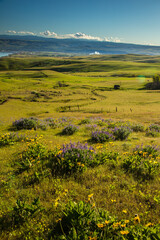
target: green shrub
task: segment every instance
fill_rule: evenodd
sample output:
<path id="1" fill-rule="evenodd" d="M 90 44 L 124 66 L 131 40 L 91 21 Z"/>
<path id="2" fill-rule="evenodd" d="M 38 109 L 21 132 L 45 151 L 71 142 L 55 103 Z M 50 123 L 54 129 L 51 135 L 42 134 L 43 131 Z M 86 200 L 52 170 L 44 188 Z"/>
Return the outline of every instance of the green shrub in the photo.
<path id="1" fill-rule="evenodd" d="M 159 147 L 158 147 L 155 145 L 143 145 L 143 144 L 140 146 L 138 145 L 133 149 L 134 155 L 138 155 L 137 154 L 142 157 L 146 158 L 147 157 L 156 158 L 159 154 Z"/>
<path id="2" fill-rule="evenodd" d="M 17 200 L 16 205 L 13 209 L 12 214 L 12 222 L 14 225 L 18 225 L 22 224 L 27 220 L 29 220 L 27 219 L 36 215 L 34 214 L 36 214 L 41 210 L 43 209 L 41 208 L 39 198 L 35 198 L 31 204 L 30 205 L 25 202 L 26 201 L 22 201 L 19 199 Z"/>
<path id="3" fill-rule="evenodd" d="M 138 123 L 136 125 L 136 123 L 132 125 L 131 124 L 131 129 L 135 132 L 144 132 L 145 130 L 145 128 L 142 124 Z"/>
<path id="4" fill-rule="evenodd" d="M 43 209 L 40 204 L 39 197 L 33 200 L 31 204 L 25 203 L 27 202 L 19 199 L 16 201 L 16 205 L 10 209 L 7 213 L 8 214 L 3 214 L 0 218 L 0 230 L 9 230 L 11 231 L 15 229 L 19 228 L 26 222 L 32 218 L 36 217 L 39 212 L 43 210 Z"/>
<path id="5" fill-rule="evenodd" d="M 91 123 L 91 119 L 87 118 L 83 119 L 82 119 L 80 123 L 80 125 L 83 124 L 90 124 Z"/>
<path id="6" fill-rule="evenodd" d="M 91 135 L 91 140 L 92 142 L 101 143 L 109 141 L 113 141 L 114 139 L 114 137 L 112 133 L 106 130 L 95 130 L 97 131 L 93 131 Z"/>
<path id="7" fill-rule="evenodd" d="M 34 118 L 22 118 L 18 120 L 17 120 L 12 123 L 13 128 L 17 130 L 26 129 L 36 129 L 37 127 L 37 122 L 38 120 Z"/>
<path id="8" fill-rule="evenodd" d="M 115 127 L 113 130 L 113 135 L 115 136 L 115 140 L 120 140 L 123 141 L 121 140 L 126 140 L 132 131 L 129 127 L 123 126 L 119 127 Z"/>
<path id="9" fill-rule="evenodd" d="M 18 168 L 19 166 L 19 171 L 22 171 L 27 170 L 34 166 L 35 165 L 40 163 L 41 161 L 42 165 L 44 161 L 48 156 L 48 151 L 45 146 L 37 142 L 30 142 L 32 143 L 28 143 L 27 149 L 20 154 L 20 157 L 18 163 L 17 161 Z"/>
<path id="10" fill-rule="evenodd" d="M 16 142 L 21 141 L 26 139 L 25 135 L 20 135 L 13 133 L 6 133 L 0 136 L 0 147 L 8 145 L 12 145 Z"/>
<path id="11" fill-rule="evenodd" d="M 78 126 L 71 124 L 70 124 L 65 127 L 64 128 L 62 131 L 62 134 L 65 135 L 71 135 L 75 133 L 77 130 L 78 132 Z"/>
<path id="12" fill-rule="evenodd" d="M 157 175 L 158 174 L 159 164 L 156 160 L 148 158 L 144 158 L 143 156 L 137 155 L 131 155 L 127 157 L 126 156 L 122 163 L 122 167 L 124 168 L 126 172 L 132 173 L 136 179 L 145 180 L 153 179 L 155 175 Z"/>
<path id="13" fill-rule="evenodd" d="M 57 151 L 56 153 L 52 152 L 50 158 L 52 171 L 56 174 L 59 173 L 67 175 L 78 172 L 83 172 L 85 169 L 93 164 L 95 157 L 95 152 L 93 148 L 88 146 L 88 144 L 75 143 L 71 143 L 69 144 L 63 145 L 63 147 L 58 150 Z"/>
<path id="14" fill-rule="evenodd" d="M 140 219 L 138 215 L 131 221 L 124 219 L 119 221 L 114 217 L 110 215 L 107 211 L 97 208 L 94 203 L 88 203 L 81 201 L 79 203 L 71 202 L 68 203 L 63 211 L 63 215 L 57 222 L 50 234 L 49 239 L 60 240 L 60 239 L 73 240 L 117 240 L 122 240 L 126 239 L 131 240 L 141 239 L 143 240 L 150 239 L 154 239 L 158 240 L 160 236 L 160 228 L 158 224 L 154 226 L 152 223 L 147 224 L 144 226 L 140 224 Z M 93 194 L 88 196 L 90 201 Z"/>

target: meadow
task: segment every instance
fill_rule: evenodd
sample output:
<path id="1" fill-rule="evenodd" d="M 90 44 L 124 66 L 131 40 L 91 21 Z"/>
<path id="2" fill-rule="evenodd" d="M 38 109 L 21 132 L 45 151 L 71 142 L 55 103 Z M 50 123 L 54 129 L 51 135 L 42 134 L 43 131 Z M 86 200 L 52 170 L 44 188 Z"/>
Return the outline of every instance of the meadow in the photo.
<path id="1" fill-rule="evenodd" d="M 160 239 L 160 107 L 160 90 L 149 90 L 145 88 L 146 84 L 152 82 L 154 74 L 159 74 L 160 56 L 120 55 L 112 55 L 80 57 L 63 57 L 37 56 L 16 54 L 12 56 L 0 58 L 0 197 L 0 239 L 52 239 L 81 240 L 88 239 L 92 240 L 113 239 Z M 115 89 L 114 85 L 119 85 L 119 89 Z"/>

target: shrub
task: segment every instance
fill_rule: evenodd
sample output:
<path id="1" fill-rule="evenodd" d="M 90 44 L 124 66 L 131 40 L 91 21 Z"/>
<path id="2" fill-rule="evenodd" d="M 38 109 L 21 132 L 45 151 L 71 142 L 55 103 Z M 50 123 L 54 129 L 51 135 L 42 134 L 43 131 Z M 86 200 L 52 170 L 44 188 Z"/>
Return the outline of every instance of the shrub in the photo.
<path id="1" fill-rule="evenodd" d="M 132 131 L 129 127 L 123 126 L 121 127 L 115 127 L 113 130 L 113 135 L 115 136 L 115 140 L 123 140 L 127 139 L 129 135 Z"/>
<path id="2" fill-rule="evenodd" d="M 135 124 L 131 125 L 131 129 L 135 132 L 144 132 L 145 129 L 143 125 L 138 123 L 139 124 Z"/>
<path id="3" fill-rule="evenodd" d="M 13 142 L 17 142 L 25 139 L 26 138 L 25 135 L 21 135 L 19 136 L 18 134 L 12 133 L 6 133 L 1 136 L 0 137 L 0 147 L 8 145 L 11 145 L 15 143 Z"/>
<path id="4" fill-rule="evenodd" d="M 160 133 L 160 125 L 156 124 L 152 124 L 147 128 L 146 132 L 146 136 L 154 137 L 158 137 Z"/>
<path id="5" fill-rule="evenodd" d="M 65 145 L 64 145 L 55 153 L 51 153 L 51 166 L 53 173 L 59 173 L 69 175 L 72 173 L 80 172 L 84 171 L 87 167 L 92 165 L 95 157 L 95 152 L 93 148 L 88 146 L 88 144 L 84 144 L 86 145 L 80 143 L 74 144 L 76 143 L 70 143 Z"/>
<path id="6" fill-rule="evenodd" d="M 37 128 L 39 128 L 44 131 L 47 130 L 47 123 L 43 122 L 41 122 L 37 124 Z"/>
<path id="7" fill-rule="evenodd" d="M 103 229 L 99 227 L 102 222 L 106 225 L 109 224 L 107 220 L 111 221 L 110 222 L 110 226 L 113 222 L 113 217 L 111 220 L 108 215 L 106 211 L 101 210 L 95 211 L 95 210 L 90 203 L 86 203 L 82 201 L 78 203 L 72 202 L 71 200 L 66 206 L 63 212 L 63 215 L 59 222 L 57 223 L 55 227 L 51 233 L 52 236 L 54 236 L 54 239 L 63 239 L 64 235 L 68 240 L 79 239 L 77 240 L 84 239 L 99 239 L 100 235 L 104 235 L 100 233 Z M 91 234 L 94 238 L 91 238 Z M 106 220 L 106 224 L 105 223 Z"/>
<path id="8" fill-rule="evenodd" d="M 81 124 L 90 124 L 91 123 L 91 119 L 87 118 L 83 119 L 82 119 L 80 123 Z"/>
<path id="9" fill-rule="evenodd" d="M 54 129 L 57 127 L 58 127 L 58 123 L 57 123 L 56 119 L 50 118 L 48 118 L 45 120 L 46 122 L 49 126 L 50 127 Z"/>
<path id="10" fill-rule="evenodd" d="M 19 199 L 17 200 L 16 205 L 13 209 L 12 214 L 12 223 L 15 225 L 19 225 L 26 221 L 27 219 L 28 221 L 28 218 L 35 216 L 38 212 L 42 210 L 41 206 L 40 205 L 39 197 L 37 198 L 35 198 L 31 204 L 26 204 L 26 202 Z"/>
<path id="11" fill-rule="evenodd" d="M 148 130 L 150 129 L 146 130 L 146 134 L 144 134 L 148 137 L 158 137 L 159 136 L 159 132 L 150 130 Z"/>
<path id="12" fill-rule="evenodd" d="M 123 160 L 122 166 L 126 171 L 127 172 L 132 173 L 137 179 L 146 180 L 153 179 L 156 174 L 158 173 L 159 163 L 154 159 L 144 158 L 142 154 L 142 156 L 138 155 L 131 155 L 127 157 Z"/>
<path id="13" fill-rule="evenodd" d="M 71 124 L 67 125 L 62 131 L 62 134 L 65 135 L 71 135 L 75 133 L 77 130 L 78 132 L 78 126 Z"/>
<path id="14" fill-rule="evenodd" d="M 8 230 L 8 232 L 11 232 L 13 230 L 19 229 L 23 224 L 28 222 L 28 220 L 30 220 L 38 215 L 39 212 L 43 210 L 40 204 L 39 198 L 35 198 L 32 202 L 31 204 L 25 203 L 27 202 L 19 199 L 16 201 L 16 205 L 9 210 L 6 214 L 1 215 L 0 220 L 0 231 L 3 230 Z M 16 236 L 15 238 L 17 239 Z M 7 238 L 8 240 L 8 237 Z"/>
<path id="15" fill-rule="evenodd" d="M 149 130 L 150 130 L 153 131 L 151 130 L 158 132 L 160 132 L 160 125 L 156 124 L 152 124 L 149 126 Z"/>
<path id="16" fill-rule="evenodd" d="M 160 75 L 159 74 L 155 74 L 153 77 L 153 82 L 150 82 L 146 84 L 146 88 L 148 89 L 157 90 L 155 89 L 160 89 Z"/>
<path id="17" fill-rule="evenodd" d="M 98 130 L 93 132 L 92 131 L 91 137 L 91 141 L 99 143 L 102 143 L 108 141 L 113 141 L 114 139 L 114 138 L 113 134 L 108 131 L 104 130 Z"/>
<path id="18" fill-rule="evenodd" d="M 159 154 L 159 148 L 155 145 L 148 145 L 144 146 L 143 143 L 141 146 L 137 145 L 133 150 L 134 154 L 138 154 L 139 156 L 147 158 L 146 157 L 156 158 Z"/>
<path id="19" fill-rule="evenodd" d="M 22 118 L 18 120 L 17 120 L 12 123 L 13 128 L 17 130 L 26 129 L 36 129 L 37 127 L 37 119 L 33 118 Z"/>
<path id="20" fill-rule="evenodd" d="M 97 128 L 97 124 L 89 124 L 85 126 L 86 130 L 92 131 L 96 129 Z"/>
<path id="21" fill-rule="evenodd" d="M 135 217 L 133 221 L 125 220 L 117 221 L 119 220 L 112 216 L 106 211 L 95 207 L 95 204 L 90 201 L 90 203 L 85 202 L 81 201 L 79 203 L 71 202 L 68 203 L 63 211 L 62 217 L 58 220 L 50 234 L 50 239 L 58 240 L 62 239 L 73 240 L 103 240 L 107 239 L 110 240 L 122 240 L 129 239 L 127 240 L 136 239 L 159 239 L 159 231 L 160 229 L 158 224 L 154 226 L 152 223 L 144 226 L 140 224 L 140 222 L 137 223 L 136 221 L 140 217 Z M 93 194 L 88 196 L 90 200 Z"/>
<path id="22" fill-rule="evenodd" d="M 111 152 L 113 151 L 108 152 L 104 151 L 102 151 L 96 154 L 96 161 L 97 165 L 103 164 L 105 163 L 110 167 L 108 168 L 112 169 L 116 168 L 118 164 L 118 160 L 120 159 L 119 154 L 118 152 Z"/>
<path id="23" fill-rule="evenodd" d="M 20 154 L 20 158 L 18 162 L 17 163 L 19 167 L 19 171 L 22 171 L 30 169 L 30 168 L 38 163 L 43 162 L 48 156 L 48 152 L 46 148 L 46 147 L 39 143 L 35 142 L 31 142 L 30 144 L 29 142 L 27 149 Z"/>

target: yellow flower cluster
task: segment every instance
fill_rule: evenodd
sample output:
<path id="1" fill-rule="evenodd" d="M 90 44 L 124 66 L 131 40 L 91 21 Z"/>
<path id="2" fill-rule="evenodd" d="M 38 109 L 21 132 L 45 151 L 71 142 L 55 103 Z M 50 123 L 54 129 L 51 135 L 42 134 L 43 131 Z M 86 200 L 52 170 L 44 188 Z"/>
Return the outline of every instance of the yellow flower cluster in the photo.
<path id="1" fill-rule="evenodd" d="M 129 232 L 128 230 L 124 231 L 120 231 L 120 232 L 122 235 L 126 235 L 130 233 Z"/>
<path id="2" fill-rule="evenodd" d="M 117 227 L 121 226 L 121 222 L 116 222 L 118 223 L 113 223 L 112 227 L 115 228 L 119 228 Z"/>
<path id="3" fill-rule="evenodd" d="M 77 162 L 77 165 L 82 167 L 86 166 L 80 162 Z"/>

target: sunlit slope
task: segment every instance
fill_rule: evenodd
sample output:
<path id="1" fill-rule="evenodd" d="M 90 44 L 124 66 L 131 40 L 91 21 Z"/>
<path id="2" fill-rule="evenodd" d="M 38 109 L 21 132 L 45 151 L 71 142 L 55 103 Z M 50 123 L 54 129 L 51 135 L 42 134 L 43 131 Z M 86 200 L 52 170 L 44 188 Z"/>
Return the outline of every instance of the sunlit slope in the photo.
<path id="1" fill-rule="evenodd" d="M 149 91 L 144 89 L 145 83 L 152 81 L 152 77 L 155 73 L 159 73 L 160 65 L 160 58 L 151 56 L 124 55 L 110 56 L 96 56 L 67 58 L 37 57 L 26 57 L 22 56 L 4 58 L 0 60 L 0 66 L 4 69 L 0 73 L 0 83 L 1 89 L 0 102 L 0 106 L 2 113 L 1 120 L 9 120 L 24 116 L 28 116 L 47 117 L 64 114 L 69 116 L 83 114 L 101 114 L 101 113 L 119 118 L 127 117 L 145 120 L 153 118 L 158 118 L 160 114 L 159 105 L 159 91 Z M 114 90 L 114 85 L 120 85 L 120 90 Z M 8 70 L 2 67 L 7 66 Z"/>

